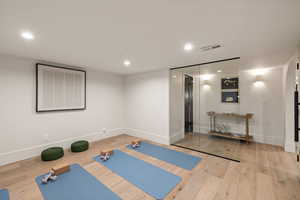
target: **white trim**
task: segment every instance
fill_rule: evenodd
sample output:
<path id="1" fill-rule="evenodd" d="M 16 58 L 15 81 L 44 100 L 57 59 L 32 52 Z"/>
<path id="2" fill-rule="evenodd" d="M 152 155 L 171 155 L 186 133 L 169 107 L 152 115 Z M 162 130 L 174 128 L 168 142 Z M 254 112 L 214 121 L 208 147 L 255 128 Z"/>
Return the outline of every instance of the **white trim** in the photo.
<path id="1" fill-rule="evenodd" d="M 286 141 L 285 144 L 284 149 L 286 152 L 290 152 L 295 153 L 296 151 L 295 152 L 296 149 L 295 142 L 291 141 Z"/>
<path id="2" fill-rule="evenodd" d="M 264 135 L 252 134 L 250 132 L 250 136 L 253 136 L 253 140 L 256 142 L 261 143 L 274 145 L 283 146 L 282 142 L 282 138 L 280 137 L 268 136 Z M 170 137 L 170 142 L 173 143 L 181 139 L 184 139 L 180 136 L 183 136 L 179 133 L 176 133 Z M 295 149 L 293 142 L 292 144 L 288 145 L 289 152 L 293 152 L 295 151 Z M 199 134 L 206 135 L 208 134 L 207 129 L 206 131 L 200 132 L 194 132 L 194 134 Z M 287 148 L 288 147 L 284 148 L 287 149 Z"/>
<path id="3" fill-rule="evenodd" d="M 12 163 L 21 160 L 29 159 L 30 158 L 40 155 L 40 154 L 42 150 L 51 146 L 60 146 L 66 149 L 70 148 L 71 143 L 77 140 L 87 140 L 91 142 L 111 137 L 119 135 L 124 133 L 124 129 L 122 128 L 118 128 L 114 129 L 111 129 L 106 131 L 106 133 L 95 132 L 81 136 L 70 138 L 65 139 L 58 141 L 43 144 L 30 147 L 16 150 L 14 151 L 4 153 L 0 153 L 0 166 Z"/>
<path id="4" fill-rule="evenodd" d="M 184 130 L 177 132 L 171 135 L 170 138 L 170 143 L 172 144 L 184 138 L 185 134 L 184 136 Z"/>
<path id="5" fill-rule="evenodd" d="M 149 132 L 142 130 L 138 129 L 126 128 L 125 130 L 124 128 L 125 134 L 149 140 L 159 143 L 169 145 L 170 143 L 169 137 L 165 137 L 157 134 L 155 133 Z M 165 133 L 168 135 L 169 135 L 169 133 Z"/>
<path id="6" fill-rule="evenodd" d="M 256 142 L 267 144 L 282 146 L 283 146 L 282 141 L 283 139 L 280 137 L 271 136 L 261 135 L 250 134 L 252 133 L 249 134 L 253 136 L 253 140 Z"/>

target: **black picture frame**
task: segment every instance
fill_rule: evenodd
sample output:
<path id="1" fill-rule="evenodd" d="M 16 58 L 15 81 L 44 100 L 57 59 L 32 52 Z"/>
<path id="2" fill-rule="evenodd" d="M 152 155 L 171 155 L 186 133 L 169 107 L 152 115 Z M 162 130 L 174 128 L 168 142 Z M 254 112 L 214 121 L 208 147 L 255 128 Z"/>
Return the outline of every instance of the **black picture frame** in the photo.
<path id="1" fill-rule="evenodd" d="M 238 89 L 239 87 L 239 79 L 238 77 L 235 77 L 231 78 L 222 78 L 221 81 L 221 88 L 222 90 L 227 89 Z"/>
<path id="2" fill-rule="evenodd" d="M 35 109 L 36 113 L 56 112 L 69 111 L 75 111 L 86 110 L 87 107 L 86 102 L 86 74 L 87 74 L 85 70 L 77 69 L 69 67 L 66 67 L 49 64 L 41 63 L 36 63 L 35 67 L 36 83 L 36 104 Z M 39 104 L 38 100 L 39 94 L 38 92 L 39 88 L 39 80 L 38 73 L 39 65 L 41 65 L 53 68 L 57 68 L 74 71 L 79 71 L 84 73 L 84 107 L 82 108 L 66 109 L 62 109 L 44 110 L 39 110 Z"/>
<path id="3" fill-rule="evenodd" d="M 237 91 L 230 91 L 226 92 L 222 91 L 222 98 L 221 96 L 222 100 L 222 103 L 239 103 L 239 92 Z"/>

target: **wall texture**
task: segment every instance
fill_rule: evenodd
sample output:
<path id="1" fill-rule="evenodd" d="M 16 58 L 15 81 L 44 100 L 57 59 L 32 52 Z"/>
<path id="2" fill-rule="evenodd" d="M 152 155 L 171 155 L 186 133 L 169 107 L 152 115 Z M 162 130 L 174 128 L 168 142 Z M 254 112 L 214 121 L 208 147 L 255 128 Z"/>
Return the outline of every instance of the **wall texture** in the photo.
<path id="1" fill-rule="evenodd" d="M 164 70 L 162 71 L 158 71 L 134 75 L 129 76 L 125 78 L 125 100 L 126 116 L 125 120 L 126 128 L 126 132 L 131 135 L 135 135 L 144 138 L 152 140 L 166 144 L 169 144 L 169 70 Z"/>
<path id="2" fill-rule="evenodd" d="M 91 141 L 122 133 L 124 114 L 124 98 L 123 77 L 108 73 L 87 70 L 87 110 L 83 111 L 73 111 L 36 114 L 35 109 L 35 61 L 5 56 L 1 56 L 0 59 L 0 124 L 0 165 L 14 161 L 28 158 L 39 154 L 46 146 L 60 145 L 68 148 L 72 141 L 85 138 Z"/>

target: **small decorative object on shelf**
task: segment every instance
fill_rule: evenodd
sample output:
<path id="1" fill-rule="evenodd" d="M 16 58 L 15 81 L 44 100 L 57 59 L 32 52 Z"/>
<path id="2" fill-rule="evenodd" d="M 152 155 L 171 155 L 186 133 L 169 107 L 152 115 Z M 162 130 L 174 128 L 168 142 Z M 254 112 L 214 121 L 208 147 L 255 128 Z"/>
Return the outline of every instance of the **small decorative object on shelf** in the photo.
<path id="1" fill-rule="evenodd" d="M 229 128 L 224 124 L 216 124 L 216 131 L 223 134 L 227 132 L 228 132 Z"/>
<path id="2" fill-rule="evenodd" d="M 222 125 L 218 124 L 216 126 L 216 131 L 222 133 L 223 132 L 222 129 Z"/>
<path id="3" fill-rule="evenodd" d="M 245 141 L 248 143 L 251 141 L 252 141 L 253 137 L 249 135 L 249 121 L 253 116 L 253 114 L 249 113 L 248 113 L 244 115 L 233 113 L 223 113 L 209 112 L 207 113 L 210 118 L 210 129 L 209 134 L 211 135 L 223 137 L 228 138 Z M 229 132 L 229 127 L 223 124 L 219 125 L 216 125 L 216 119 L 217 117 L 221 117 L 240 118 L 245 120 L 245 134 L 243 135 L 241 134 L 237 134 Z"/>

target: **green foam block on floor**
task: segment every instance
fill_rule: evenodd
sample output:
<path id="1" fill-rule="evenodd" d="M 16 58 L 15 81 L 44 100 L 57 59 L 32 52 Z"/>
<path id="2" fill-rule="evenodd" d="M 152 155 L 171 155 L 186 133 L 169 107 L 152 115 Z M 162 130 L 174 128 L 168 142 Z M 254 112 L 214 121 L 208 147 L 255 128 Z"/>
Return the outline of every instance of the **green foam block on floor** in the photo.
<path id="1" fill-rule="evenodd" d="M 89 142 L 84 140 L 80 140 L 82 141 L 79 141 L 72 143 L 71 147 L 71 151 L 74 152 L 82 152 L 88 150 L 89 146 Z"/>
<path id="2" fill-rule="evenodd" d="M 41 155 L 41 159 L 44 161 L 49 161 L 56 160 L 64 156 L 64 151 L 62 147 L 52 147 L 47 149 L 43 151 L 42 151 Z"/>

